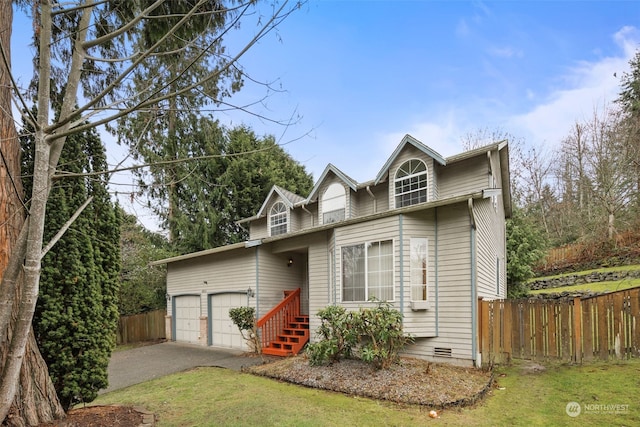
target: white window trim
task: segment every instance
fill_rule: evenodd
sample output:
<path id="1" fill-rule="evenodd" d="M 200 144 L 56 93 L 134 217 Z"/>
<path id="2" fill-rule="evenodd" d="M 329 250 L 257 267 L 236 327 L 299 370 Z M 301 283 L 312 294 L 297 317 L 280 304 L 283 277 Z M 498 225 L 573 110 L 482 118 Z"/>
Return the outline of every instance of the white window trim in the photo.
<path id="1" fill-rule="evenodd" d="M 272 232 L 273 228 L 282 226 L 284 224 L 286 228 L 285 232 L 276 234 L 275 235 L 280 235 L 288 233 L 290 229 L 290 214 L 289 210 L 286 205 L 282 201 L 278 201 L 273 204 L 269 210 L 268 228 L 269 232 L 269 236 L 274 236 Z M 281 223 L 274 226 L 272 223 L 274 217 L 278 216 L 284 215 L 285 223 Z M 279 205 L 281 205 L 285 208 L 283 212 L 278 212 L 274 215 L 274 208 Z"/>
<path id="2" fill-rule="evenodd" d="M 426 237 L 413 237 L 409 239 L 410 247 L 410 264 L 409 268 L 410 272 L 410 284 L 411 290 L 410 301 L 429 301 L 429 243 L 429 239 Z M 416 240 L 424 240 L 425 244 L 425 256 L 426 266 L 425 277 L 426 283 L 422 284 L 417 284 L 420 286 L 425 285 L 425 299 L 413 299 L 413 290 L 414 284 L 412 280 L 413 276 L 413 269 L 411 265 L 413 246 L 411 242 Z"/>
<path id="3" fill-rule="evenodd" d="M 366 249 L 370 244 L 383 242 L 387 241 L 391 241 L 392 247 L 392 292 L 393 298 L 385 302 L 395 302 L 396 290 L 396 275 L 395 254 L 396 244 L 395 239 L 380 239 L 378 240 L 371 240 L 363 242 L 344 244 L 339 247 L 340 275 L 339 273 L 340 291 L 339 289 L 340 301 L 343 303 L 364 303 L 369 302 L 368 266 L 368 252 Z M 342 254 L 343 248 L 348 247 L 363 245 L 365 248 L 365 301 L 344 301 L 344 273 L 343 269 L 344 269 Z"/>
<path id="4" fill-rule="evenodd" d="M 423 160 L 419 158 L 411 158 L 402 162 L 395 171 L 394 178 L 392 182 L 393 204 L 395 208 L 397 208 L 409 206 L 413 206 L 414 204 L 403 206 L 399 206 L 397 199 L 399 195 L 396 191 L 396 184 L 398 181 L 408 179 L 412 177 L 422 175 L 422 173 L 417 174 L 413 174 L 407 175 L 401 178 L 398 178 L 398 173 L 404 164 L 413 161 L 421 162 L 425 166 L 425 170 L 424 174 L 426 178 L 426 184 L 424 189 L 426 196 L 425 202 L 428 202 L 430 200 L 429 193 L 429 183 L 431 178 L 429 173 L 430 171 L 429 165 Z M 402 195 L 411 193 L 411 191 L 406 193 L 401 193 Z"/>

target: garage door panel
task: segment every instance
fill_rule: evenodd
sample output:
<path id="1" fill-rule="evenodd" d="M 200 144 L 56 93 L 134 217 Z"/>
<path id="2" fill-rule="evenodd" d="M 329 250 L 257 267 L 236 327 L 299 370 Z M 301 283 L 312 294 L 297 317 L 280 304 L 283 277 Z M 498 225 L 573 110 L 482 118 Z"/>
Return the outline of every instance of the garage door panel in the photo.
<path id="1" fill-rule="evenodd" d="M 179 342 L 198 343 L 199 339 L 200 298 L 199 296 L 180 296 L 175 298 L 175 340 Z"/>
<path id="2" fill-rule="evenodd" d="M 237 327 L 232 321 L 229 316 L 229 310 L 232 308 L 247 306 L 247 299 L 246 294 L 230 293 L 212 295 L 210 300 L 211 308 L 211 317 L 210 321 L 211 335 L 211 346 L 239 349 L 246 350 L 246 345 Z"/>

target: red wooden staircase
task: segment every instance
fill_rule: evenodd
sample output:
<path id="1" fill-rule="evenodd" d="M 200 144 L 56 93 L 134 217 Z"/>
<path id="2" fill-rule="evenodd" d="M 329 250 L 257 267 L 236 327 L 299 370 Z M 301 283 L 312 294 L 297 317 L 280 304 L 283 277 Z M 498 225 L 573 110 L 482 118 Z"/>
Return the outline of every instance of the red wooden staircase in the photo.
<path id="1" fill-rule="evenodd" d="M 293 291 L 284 291 L 285 298 L 277 305 L 260 319 L 258 320 L 257 325 L 261 339 L 263 354 L 279 356 L 289 356 L 298 354 L 309 340 L 309 315 L 300 315 L 300 289 Z"/>

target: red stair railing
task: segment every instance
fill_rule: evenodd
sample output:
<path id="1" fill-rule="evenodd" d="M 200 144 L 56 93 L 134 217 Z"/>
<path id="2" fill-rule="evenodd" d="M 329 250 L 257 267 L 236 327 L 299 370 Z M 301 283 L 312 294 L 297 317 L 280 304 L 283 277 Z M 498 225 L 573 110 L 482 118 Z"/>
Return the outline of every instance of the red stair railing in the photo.
<path id="1" fill-rule="evenodd" d="M 294 322 L 296 317 L 300 315 L 300 297 L 301 289 L 299 288 L 294 291 L 285 291 L 285 298 L 257 321 L 256 325 L 259 331 L 261 338 L 261 345 L 263 349 L 268 347 L 271 342 L 276 340 L 277 336 L 283 333 L 284 328 L 291 322 Z"/>

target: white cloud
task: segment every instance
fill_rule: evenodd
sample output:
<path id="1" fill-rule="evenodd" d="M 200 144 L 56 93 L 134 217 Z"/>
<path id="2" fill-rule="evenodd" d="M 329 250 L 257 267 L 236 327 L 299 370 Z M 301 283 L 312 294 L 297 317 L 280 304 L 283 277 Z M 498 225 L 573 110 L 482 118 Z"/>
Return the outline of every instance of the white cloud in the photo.
<path id="1" fill-rule="evenodd" d="M 521 58 L 525 55 L 522 50 L 517 49 L 507 46 L 503 47 L 492 47 L 488 49 L 488 53 L 494 57 L 507 58 Z"/>
<path id="2" fill-rule="evenodd" d="M 508 126 L 518 134 L 522 134 L 528 141 L 534 144 L 557 145 L 567 134 L 572 124 L 576 121 L 580 121 L 591 115 L 596 108 L 601 109 L 604 104 L 612 102 L 616 99 L 619 91 L 620 75 L 629 69 L 629 61 L 634 54 L 640 40 L 640 34 L 635 27 L 625 27 L 613 35 L 613 39 L 621 49 L 620 55 L 605 57 L 596 62 L 581 61 L 560 78 L 567 87 L 555 90 L 549 94 L 544 102 L 536 106 L 527 113 L 511 117 L 508 121 Z"/>
<path id="3" fill-rule="evenodd" d="M 455 34 L 459 37 L 465 37 L 469 34 L 470 30 L 470 29 L 465 19 L 463 18 L 464 19 L 460 19 L 457 25 L 455 30 Z"/>
<path id="4" fill-rule="evenodd" d="M 445 157 L 461 152 L 462 148 L 460 140 L 461 134 L 459 124 L 454 110 L 449 110 L 447 113 L 431 118 L 427 121 L 418 121 L 410 125 L 407 129 L 382 135 L 379 137 L 380 145 L 388 157 L 406 134 L 410 135 Z"/>

